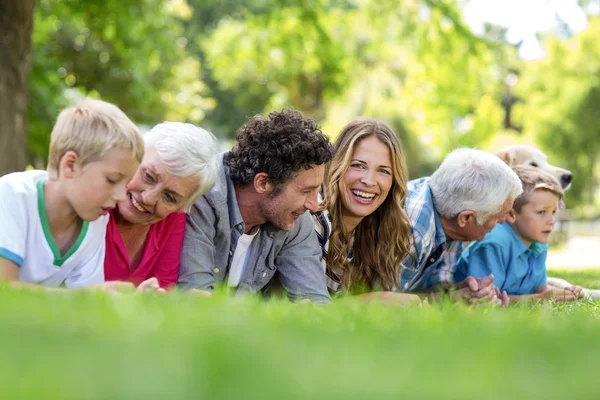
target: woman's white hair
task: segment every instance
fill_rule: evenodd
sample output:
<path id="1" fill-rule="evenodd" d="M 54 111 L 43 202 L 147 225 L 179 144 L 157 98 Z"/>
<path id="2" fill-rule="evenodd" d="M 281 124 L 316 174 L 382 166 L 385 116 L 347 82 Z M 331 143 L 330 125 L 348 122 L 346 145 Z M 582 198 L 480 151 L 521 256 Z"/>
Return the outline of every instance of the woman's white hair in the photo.
<path id="1" fill-rule="evenodd" d="M 200 196 L 211 190 L 216 181 L 219 162 L 218 157 L 218 143 L 213 134 L 192 124 L 177 122 L 164 122 L 155 126 L 151 130 L 144 134 L 144 144 L 146 149 L 154 148 L 170 175 L 181 177 L 194 176 L 198 181 L 198 187 L 187 200 L 181 210 L 187 211 Z"/>
<path id="2" fill-rule="evenodd" d="M 490 153 L 473 149 L 461 148 L 453 151 L 446 157 L 440 166 L 430 178 L 429 182 L 436 210 L 445 218 L 450 219 L 454 218 L 461 212 L 467 210 L 473 210 L 478 225 L 482 225 L 490 216 L 499 213 L 508 197 L 514 200 L 522 191 L 522 183 L 514 171 L 498 157 Z"/>

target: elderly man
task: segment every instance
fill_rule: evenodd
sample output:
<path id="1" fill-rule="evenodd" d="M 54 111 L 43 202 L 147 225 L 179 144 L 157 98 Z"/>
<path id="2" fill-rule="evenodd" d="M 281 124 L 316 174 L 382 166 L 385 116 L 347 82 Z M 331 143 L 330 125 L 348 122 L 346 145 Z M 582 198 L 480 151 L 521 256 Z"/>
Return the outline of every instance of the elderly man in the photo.
<path id="1" fill-rule="evenodd" d="M 471 241 L 480 240 L 498 223 L 502 223 L 511 209 L 514 200 L 522 191 L 522 185 L 517 175 L 503 162 L 493 154 L 473 149 L 457 149 L 449 154 L 431 177 L 414 180 L 408 183 L 408 193 L 405 209 L 411 221 L 412 228 L 411 251 L 402 264 L 400 280 L 402 291 L 429 291 L 433 299 L 440 297 L 440 289 L 446 290 L 453 286 L 453 270 L 466 244 Z M 462 299 L 469 302 L 476 302 L 482 300 L 491 300 L 507 304 L 509 299 L 505 293 L 501 294 L 492 286 L 493 276 L 482 279 L 469 277 L 457 285 L 458 289 L 450 293 L 453 299 Z"/>
<path id="2" fill-rule="evenodd" d="M 310 300 L 314 302 L 326 302 L 330 300 L 320 260 L 321 250 L 313 231 L 313 222 L 307 210 L 318 211 L 318 191 L 324 178 L 324 166 L 332 157 L 331 145 L 314 121 L 293 110 L 271 113 L 268 118 L 255 116 L 237 132 L 237 142 L 231 151 L 223 154 L 216 185 L 196 202 L 189 214 L 182 251 L 178 286 L 187 289 L 197 289 L 210 292 L 221 282 L 236 292 L 258 292 L 267 285 L 276 272 L 279 280 L 292 300 Z"/>

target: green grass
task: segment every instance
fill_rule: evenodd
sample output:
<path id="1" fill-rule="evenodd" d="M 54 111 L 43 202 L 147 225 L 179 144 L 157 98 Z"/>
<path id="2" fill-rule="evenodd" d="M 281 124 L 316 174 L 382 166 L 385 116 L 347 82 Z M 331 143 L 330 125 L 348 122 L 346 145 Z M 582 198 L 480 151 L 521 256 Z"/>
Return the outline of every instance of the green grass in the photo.
<path id="1" fill-rule="evenodd" d="M 581 399 L 598 397 L 596 360 L 600 360 L 600 303 L 534 305 L 497 309 L 490 306 L 470 307 L 448 304 L 406 309 L 390 306 L 359 304 L 347 298 L 332 306 L 295 305 L 282 301 L 264 302 L 254 298 L 240 299 L 223 297 L 195 298 L 176 293 L 165 297 L 74 293 L 63 294 L 35 293 L 0 288 L 0 388 L 3 399 L 176 399 L 367 399 L 371 398 L 410 399 L 508 399 L 512 398 Z M 565 273 L 560 275 L 578 284 L 600 279 L 600 271 Z"/>
<path id="2" fill-rule="evenodd" d="M 572 281 L 583 287 L 594 289 L 600 289 L 600 269 L 582 270 L 573 270 L 553 269 L 548 271 L 548 276 L 557 277 L 565 279 L 570 282 Z"/>

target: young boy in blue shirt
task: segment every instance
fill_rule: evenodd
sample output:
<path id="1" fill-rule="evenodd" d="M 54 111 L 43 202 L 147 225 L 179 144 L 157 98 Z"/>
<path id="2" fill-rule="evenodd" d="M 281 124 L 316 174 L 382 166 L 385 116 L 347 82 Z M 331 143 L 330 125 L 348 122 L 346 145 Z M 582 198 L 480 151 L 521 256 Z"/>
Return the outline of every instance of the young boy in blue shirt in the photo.
<path id="1" fill-rule="evenodd" d="M 582 298 L 581 288 L 577 286 L 561 289 L 550 288 L 546 282 L 547 277 L 545 263 L 548 249 L 547 242 L 555 222 L 554 217 L 563 194 L 560 184 L 551 175 L 531 166 L 518 166 L 513 168 L 523 183 L 523 193 L 515 199 L 513 207 L 505 223 L 499 224 L 481 241 L 472 243 L 462 254 L 454 274 L 455 281 L 462 281 L 467 276 L 482 278 L 493 273 L 495 286 L 501 291 L 506 291 L 512 302 L 539 300 L 554 298 L 559 301 L 572 301 Z"/>

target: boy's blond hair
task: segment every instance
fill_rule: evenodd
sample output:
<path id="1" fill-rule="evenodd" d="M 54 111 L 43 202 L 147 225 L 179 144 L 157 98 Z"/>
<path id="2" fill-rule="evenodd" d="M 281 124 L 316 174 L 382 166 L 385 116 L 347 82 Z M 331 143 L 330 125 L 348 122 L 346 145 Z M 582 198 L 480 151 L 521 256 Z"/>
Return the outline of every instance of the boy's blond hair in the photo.
<path id="1" fill-rule="evenodd" d="M 521 165 L 513 167 L 513 169 L 522 182 L 523 192 L 514 200 L 513 208 L 516 212 L 520 212 L 523 206 L 529 202 L 534 191 L 539 190 L 546 190 L 556 195 L 559 199 L 562 199 L 564 192 L 557 180 L 550 174 L 532 166 L 526 165 Z"/>
<path id="2" fill-rule="evenodd" d="M 115 105 L 100 100 L 86 99 L 73 106 L 65 109 L 59 115 L 51 133 L 48 168 L 50 178 L 57 178 L 60 160 L 67 151 L 74 151 L 79 157 L 83 167 L 91 162 L 99 160 L 109 151 L 115 149 L 131 150 L 136 160 L 141 163 L 144 152 L 143 139 L 136 125 Z"/>

